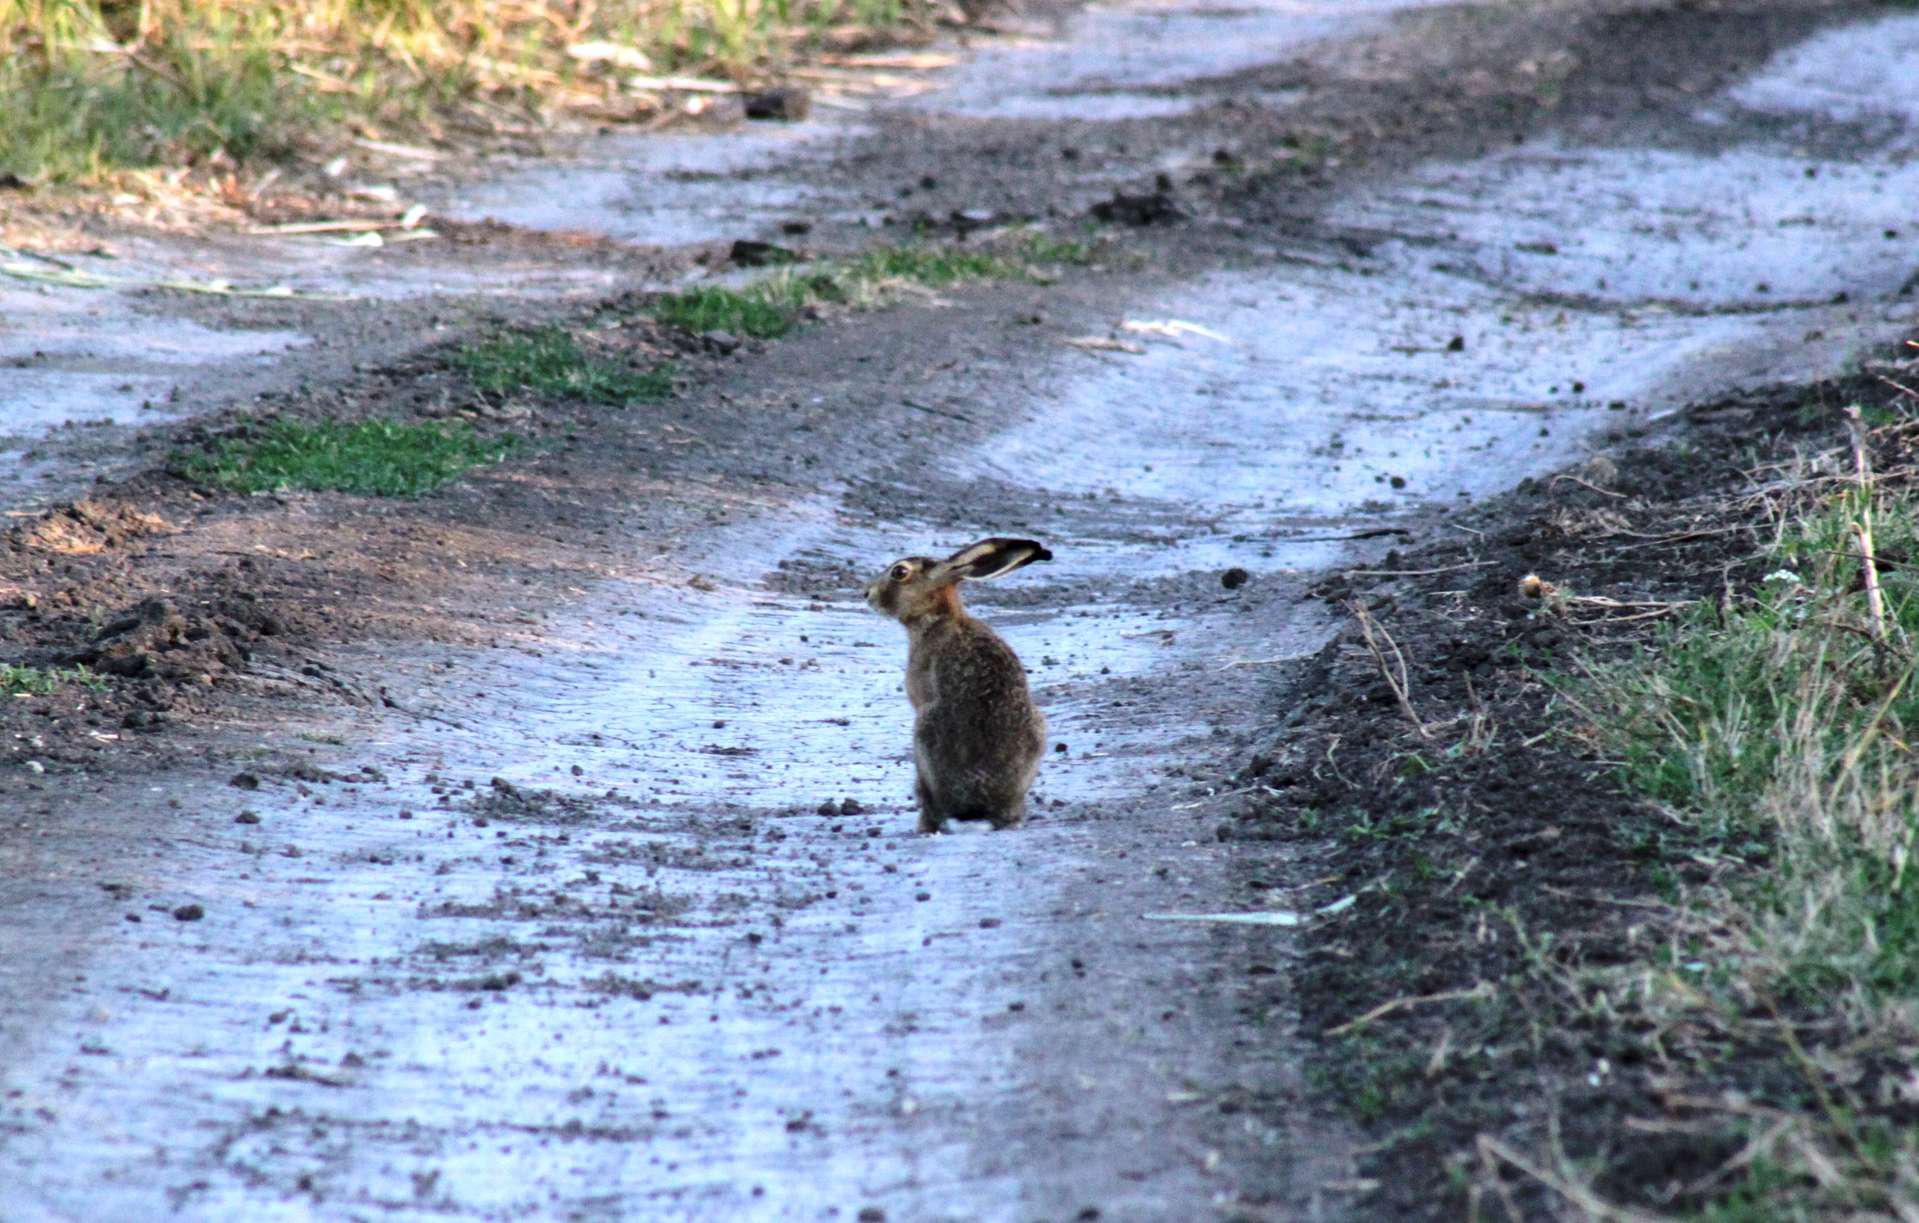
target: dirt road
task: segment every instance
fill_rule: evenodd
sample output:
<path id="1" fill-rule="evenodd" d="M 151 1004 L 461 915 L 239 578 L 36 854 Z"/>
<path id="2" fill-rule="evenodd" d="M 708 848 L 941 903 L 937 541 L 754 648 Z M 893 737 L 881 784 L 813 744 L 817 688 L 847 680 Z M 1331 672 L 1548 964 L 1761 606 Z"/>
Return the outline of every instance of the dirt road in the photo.
<path id="1" fill-rule="evenodd" d="M 158 517 L 63 551 L 27 516 L 6 577 L 35 601 L 4 615 L 25 641 L 30 607 L 66 588 L 80 609 L 244 580 L 285 627 L 173 694 L 166 726 L 117 722 L 125 691 L 9 716 L 0 787 L 0 1217 L 244 1217 L 1319 1218 L 1364 1211 L 1339 1103 L 1316 1097 L 1284 999 L 1290 928 L 1164 918 L 1291 911 L 1303 879 L 1284 857 L 1219 835 L 1252 783 L 1234 779 L 1333 625 L 1313 590 L 1335 569 L 1392 568 L 1402 539 L 1445 529 L 1448 508 L 1577 461 L 1597 442 L 1717 390 L 1822 372 L 1908 318 L 1899 231 L 1918 183 L 1912 86 L 1849 70 L 1919 40 L 1919 23 L 1828 6 L 1446 8 L 1383 4 L 1115 7 L 1074 18 L 1055 39 L 985 47 L 927 91 L 769 137 L 603 138 L 567 163 L 421 189 L 443 211 L 608 235 L 585 244 L 516 231 L 466 252 L 305 266 L 300 252 L 233 240 L 225 257 L 315 296 L 202 304 L 75 287 L 8 290 L 5 344 L 41 345 L 32 391 L 0 390 L 0 421 L 21 440 L 10 505 L 59 504 L 97 461 L 136 472 L 183 435 L 142 425 L 128 404 L 172 392 L 166 415 L 219 414 L 268 390 L 292 412 L 424 402 L 446 378 L 432 346 L 475 325 L 698 274 L 704 243 L 807 225 L 806 242 L 841 250 L 923 221 L 942 233 L 1029 219 L 1069 232 L 1114 192 L 1165 203 L 1164 224 L 1104 229 L 1105 256 L 1050 283 L 1002 282 L 821 323 L 731 356 L 687 356 L 687 389 L 655 416 L 592 414 L 541 403 L 541 450 L 416 504 L 317 494 L 212 500 L 154 473 L 100 491 L 101 503 Z M 994 533 L 1033 534 L 1057 555 L 974 598 L 1023 656 L 1055 738 L 1019 834 L 914 835 L 901 633 L 863 607 L 859 585 L 889 559 Z M 186 355 L 152 385 L 112 371 L 155 346 L 100 337 L 124 319 L 174 336 Z M 466 291 L 532 267 L 543 280 L 510 300 Z M 152 242 L 153 279 L 182 257 L 174 238 Z"/>

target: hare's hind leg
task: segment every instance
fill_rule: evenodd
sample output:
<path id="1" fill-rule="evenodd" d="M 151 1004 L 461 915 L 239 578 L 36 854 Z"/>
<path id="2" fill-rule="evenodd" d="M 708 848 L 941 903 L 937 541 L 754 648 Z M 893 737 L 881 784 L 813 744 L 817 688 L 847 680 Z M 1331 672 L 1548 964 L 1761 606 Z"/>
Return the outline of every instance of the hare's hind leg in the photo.
<path id="1" fill-rule="evenodd" d="M 1022 800 L 991 815 L 992 828 L 997 831 L 1019 828 L 1024 822 L 1024 801 Z"/>
<path id="2" fill-rule="evenodd" d="M 923 775 L 916 774 L 916 795 L 919 808 L 918 832 L 931 834 L 941 832 L 946 818 L 937 805 Z"/>

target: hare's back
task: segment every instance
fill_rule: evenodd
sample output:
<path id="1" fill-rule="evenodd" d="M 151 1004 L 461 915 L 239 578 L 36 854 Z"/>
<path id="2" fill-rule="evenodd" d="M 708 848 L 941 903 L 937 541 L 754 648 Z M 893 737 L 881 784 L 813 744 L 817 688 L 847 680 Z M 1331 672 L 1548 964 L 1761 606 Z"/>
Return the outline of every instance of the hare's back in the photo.
<path id="1" fill-rule="evenodd" d="M 1031 707 L 1023 666 L 1011 647 L 984 623 L 970 620 L 958 625 L 933 660 L 936 698 L 943 705 L 963 706 L 983 716 L 998 713 L 1009 714 Z"/>

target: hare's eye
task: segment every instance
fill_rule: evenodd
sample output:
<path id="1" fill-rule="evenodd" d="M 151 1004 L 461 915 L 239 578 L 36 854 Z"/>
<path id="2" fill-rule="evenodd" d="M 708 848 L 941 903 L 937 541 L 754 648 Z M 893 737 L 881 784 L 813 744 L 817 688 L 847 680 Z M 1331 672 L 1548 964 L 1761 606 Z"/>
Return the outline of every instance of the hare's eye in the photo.
<path id="1" fill-rule="evenodd" d="M 911 567 L 903 562 L 895 565 L 890 572 L 890 579 L 896 582 L 904 581 L 911 575 Z"/>

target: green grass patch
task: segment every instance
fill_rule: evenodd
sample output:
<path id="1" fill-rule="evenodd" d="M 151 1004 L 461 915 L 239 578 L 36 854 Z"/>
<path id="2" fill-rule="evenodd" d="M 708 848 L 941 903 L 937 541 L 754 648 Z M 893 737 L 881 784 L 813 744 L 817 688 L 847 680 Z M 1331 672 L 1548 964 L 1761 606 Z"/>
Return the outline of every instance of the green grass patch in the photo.
<path id="1" fill-rule="evenodd" d="M 638 372 L 615 362 L 586 353 L 566 330 L 555 325 L 531 330 L 503 333 L 457 351 L 452 361 L 483 393 L 504 394 L 524 390 L 544 395 L 618 406 L 662 398 L 671 392 L 671 374 L 665 367 Z"/>
<path id="2" fill-rule="evenodd" d="M 795 323 L 799 307 L 758 285 L 742 290 L 709 286 L 663 296 L 654 303 L 653 314 L 661 322 L 697 333 L 719 330 L 757 338 L 775 338 L 787 333 Z"/>
<path id="3" fill-rule="evenodd" d="M 1623 1022 L 1653 1034 L 1664 1058 L 1689 1046 L 1697 1029 L 1713 1033 L 1698 1070 L 1709 1077 L 1742 1060 L 1776 1066 L 1753 1100 L 1782 1118 L 1768 1148 L 1699 1207 L 1697 1217 L 1714 1220 L 1877 1216 L 1919 1179 L 1919 1131 L 1887 1121 L 1883 1100 L 1857 1089 L 1875 1073 L 1909 1073 L 1907 1051 L 1919 1044 L 1919 877 L 1912 862 L 1919 826 L 1919 503 L 1912 487 L 1887 481 L 1865 493 L 1845 477 L 1851 459 L 1841 456 L 1777 523 L 1755 589 L 1702 602 L 1672 620 L 1623 661 L 1595 665 L 1565 690 L 1591 717 L 1594 737 L 1627 784 L 1668 811 L 1674 832 L 1650 849 L 1655 859 L 1711 864 L 1710 882 L 1675 890 L 1678 929 L 1668 962 L 1631 966 L 1606 986 L 1607 997 L 1633 1000 Z M 1884 618 L 1871 608 L 1860 530 L 1871 538 Z"/>
<path id="4" fill-rule="evenodd" d="M 872 309 L 915 289 L 933 289 L 971 282 L 1045 277 L 1048 269 L 1065 265 L 1084 266 L 1098 259 L 1100 248 L 1096 243 L 1027 232 L 1013 241 L 991 246 L 966 247 L 911 243 L 878 248 L 851 258 L 802 267 L 786 267 L 737 288 L 706 286 L 663 296 L 655 301 L 651 313 L 661 322 L 695 332 L 719 330 L 757 338 L 776 338 L 789 332 L 809 309 L 829 304 Z"/>
<path id="5" fill-rule="evenodd" d="M 104 691 L 106 682 L 85 667 L 67 668 L 44 668 L 6 664 L 0 664 L 0 697 L 20 697 L 50 694 L 67 684 L 77 684 L 95 691 Z"/>
<path id="6" fill-rule="evenodd" d="M 1032 231 L 1023 237 L 1016 249 L 1019 258 L 1029 270 L 1035 267 L 1062 266 L 1084 267 L 1097 263 L 1104 253 L 1104 244 L 1092 239 L 1063 238 Z"/>
<path id="7" fill-rule="evenodd" d="M 1859 842 L 1886 854 L 1912 839 L 1916 792 L 1888 809 L 1877 809 L 1886 778 L 1919 775 L 1910 745 L 1919 726 L 1919 685 L 1914 685 L 1911 643 L 1919 640 L 1919 571 L 1902 564 L 1881 566 L 1889 640 L 1874 644 L 1852 529 L 1866 507 L 1854 494 L 1788 525 L 1764 562 L 1770 571 L 1757 591 L 1740 600 L 1698 604 L 1656 633 L 1650 649 L 1627 665 L 1605 668 L 1586 694 L 1606 713 L 1601 725 L 1629 783 L 1712 833 L 1796 833 L 1806 814 L 1820 812 L 1824 843 Z M 1887 558 L 1919 554 L 1919 505 L 1909 498 L 1880 498 L 1872 513 L 1876 552 Z"/>
<path id="8" fill-rule="evenodd" d="M 227 21 L 148 46 L 137 59 L 78 53 L 38 58 L 19 55 L 0 66 L 0 171 L 30 182 L 90 181 L 119 170 L 278 158 L 294 149 L 302 133 L 338 112 L 300 78 L 287 75 L 283 58 L 242 22 Z"/>
<path id="9" fill-rule="evenodd" d="M 1445 813 L 1438 807 L 1428 807 L 1417 810 L 1378 814 L 1358 807 L 1347 813 L 1338 826 L 1339 835 L 1344 839 L 1355 842 L 1401 840 L 1423 841 L 1437 835 L 1453 835 L 1461 831 L 1463 823 L 1458 817 Z"/>
<path id="10" fill-rule="evenodd" d="M 1749 934 L 1764 950 L 1767 989 L 1813 999 L 1836 995 L 1869 1012 L 1893 1003 L 1919 1005 L 1919 884 L 1908 864 L 1919 825 L 1919 695 L 1912 644 L 1919 641 L 1919 571 L 1893 563 L 1880 567 L 1887 628 L 1885 641 L 1875 642 L 1852 528 L 1869 512 L 1878 556 L 1919 556 L 1919 503 L 1907 496 L 1879 495 L 1870 506 L 1855 492 L 1787 525 L 1764 561 L 1771 571 L 1758 590 L 1742 599 L 1699 604 L 1659 631 L 1648 649 L 1627 663 L 1601 669 L 1575 695 L 1595 712 L 1601 737 L 1629 785 L 1665 806 L 1702 847 L 1723 858 L 1766 862 L 1767 870 L 1737 898 Z"/>
<path id="11" fill-rule="evenodd" d="M 1010 278 L 1024 274 L 1025 268 L 1020 262 L 989 250 L 965 248 L 912 245 L 880 247 L 842 265 L 840 275 L 853 286 L 878 285 L 891 280 L 936 288 L 967 281 Z"/>
<path id="12" fill-rule="evenodd" d="M 1423 1085 L 1425 1058 L 1420 1051 L 1398 1047 L 1363 1031 L 1338 1038 L 1332 1047 L 1332 1055 L 1310 1072 L 1315 1085 L 1326 1098 L 1338 1100 L 1361 1123 L 1372 1124 L 1418 1097 Z M 1394 1142 L 1417 1141 L 1420 1136 L 1417 1127 L 1395 1136 Z"/>
<path id="13" fill-rule="evenodd" d="M 1333 141 L 1327 135 L 1309 134 L 1304 136 L 1291 136 L 1283 142 L 1289 150 L 1275 166 L 1280 172 L 1307 173 L 1319 170 L 1329 161 L 1334 149 Z"/>
<path id="14" fill-rule="evenodd" d="M 175 456 L 175 469 L 187 478 L 241 493 L 290 488 L 341 491 L 384 496 L 418 496 L 440 487 L 475 466 L 499 461 L 520 447 L 517 437 L 483 438 L 468 427 L 371 420 L 348 424 L 331 422 L 311 424 L 280 420 L 247 427 L 240 435 L 220 440 L 204 451 Z"/>

